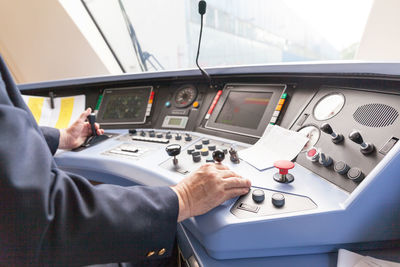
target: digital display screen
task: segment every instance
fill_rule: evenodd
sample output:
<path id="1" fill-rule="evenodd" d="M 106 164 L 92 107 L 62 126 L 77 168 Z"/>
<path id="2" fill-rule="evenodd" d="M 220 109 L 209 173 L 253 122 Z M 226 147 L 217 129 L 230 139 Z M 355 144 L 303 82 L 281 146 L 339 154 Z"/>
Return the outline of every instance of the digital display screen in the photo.
<path id="1" fill-rule="evenodd" d="M 252 129 L 257 129 L 266 109 L 270 102 L 273 94 L 272 92 L 257 92 L 235 91 L 231 91 L 227 97 L 225 102 L 222 107 L 217 117 L 215 122 L 217 123 L 235 126 Z"/>
<path id="2" fill-rule="evenodd" d="M 173 126 L 177 125 L 180 125 L 182 121 L 182 119 L 180 118 L 170 118 L 168 124 L 171 125 L 175 125 Z"/>
<path id="3" fill-rule="evenodd" d="M 104 91 L 103 98 L 97 115 L 99 123 L 107 124 L 122 123 L 134 123 L 132 124 L 144 123 L 146 118 L 146 113 L 152 88 L 150 87 L 137 87 L 133 88 L 113 89 L 108 89 Z"/>

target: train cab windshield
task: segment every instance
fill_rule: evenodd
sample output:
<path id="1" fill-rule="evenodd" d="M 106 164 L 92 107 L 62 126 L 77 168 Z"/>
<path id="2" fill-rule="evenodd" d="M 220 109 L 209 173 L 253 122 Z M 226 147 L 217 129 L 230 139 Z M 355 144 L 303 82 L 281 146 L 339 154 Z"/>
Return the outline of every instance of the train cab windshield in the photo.
<path id="1" fill-rule="evenodd" d="M 358 0 L 348 1 L 319 1 L 315 0 L 299 1 L 294 0 L 276 1 L 243 1 L 215 0 L 207 2 L 207 12 L 204 19 L 204 33 L 201 48 L 201 64 L 206 67 L 216 67 L 287 62 L 355 60 L 385 60 L 385 58 L 368 54 L 367 36 L 363 36 L 367 27 L 367 21 L 370 16 L 373 4 L 372 0 L 362 1 Z M 196 67 L 195 60 L 201 19 L 197 9 L 197 0 L 185 1 L 126 1 L 82 0 L 125 71 L 133 72 L 184 69 Z"/>

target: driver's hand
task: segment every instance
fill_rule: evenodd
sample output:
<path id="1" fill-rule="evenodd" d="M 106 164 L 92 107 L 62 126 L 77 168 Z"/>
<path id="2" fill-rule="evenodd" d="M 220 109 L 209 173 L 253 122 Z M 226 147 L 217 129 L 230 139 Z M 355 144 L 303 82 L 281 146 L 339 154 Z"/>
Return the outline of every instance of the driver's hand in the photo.
<path id="1" fill-rule="evenodd" d="M 92 113 L 91 107 L 86 110 L 80 116 L 69 128 L 60 130 L 60 134 L 59 147 L 61 149 L 73 149 L 78 147 L 83 144 L 87 137 L 92 135 L 91 125 L 86 121 L 88 116 Z M 100 128 L 98 123 L 95 123 L 95 128 L 98 135 L 102 135 L 104 132 L 104 130 Z"/>
<path id="2" fill-rule="evenodd" d="M 179 202 L 179 209 L 178 222 L 182 221 L 190 217 L 200 215 L 212 209 L 225 201 L 234 197 L 248 193 L 251 183 L 248 179 L 241 178 L 239 175 L 230 170 L 224 165 L 218 163 L 216 164 L 205 164 L 193 173 L 171 188 L 175 191 L 178 196 Z"/>

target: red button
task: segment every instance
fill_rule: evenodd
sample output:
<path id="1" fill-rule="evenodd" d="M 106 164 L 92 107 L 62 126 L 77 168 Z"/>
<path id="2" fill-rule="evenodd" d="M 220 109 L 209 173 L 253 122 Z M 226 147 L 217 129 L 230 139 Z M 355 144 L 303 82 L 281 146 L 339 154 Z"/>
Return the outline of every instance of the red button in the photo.
<path id="1" fill-rule="evenodd" d="M 290 161 L 284 160 L 279 160 L 281 161 L 277 161 L 274 163 L 274 167 L 279 168 L 279 173 L 283 175 L 285 175 L 287 174 L 289 169 L 292 169 L 294 167 L 294 163 Z"/>
<path id="2" fill-rule="evenodd" d="M 312 149 L 309 149 L 307 153 L 308 157 L 313 157 L 317 152 L 318 151 L 314 148 L 310 148 Z"/>

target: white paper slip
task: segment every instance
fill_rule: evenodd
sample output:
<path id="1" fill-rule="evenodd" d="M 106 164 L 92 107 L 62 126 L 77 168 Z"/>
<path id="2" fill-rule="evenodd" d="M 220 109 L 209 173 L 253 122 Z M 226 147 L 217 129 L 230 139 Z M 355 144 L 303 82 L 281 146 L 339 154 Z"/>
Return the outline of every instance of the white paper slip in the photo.
<path id="1" fill-rule="evenodd" d="M 23 95 L 23 99 L 30 109 L 37 123 L 41 126 L 47 126 L 54 127 L 60 129 L 66 128 L 76 120 L 85 109 L 85 95 L 80 95 L 64 97 L 54 97 L 54 109 L 51 108 L 50 97 L 43 97 Z"/>
<path id="2" fill-rule="evenodd" d="M 400 267 L 400 263 L 398 263 L 377 259 L 372 257 L 366 256 L 361 255 L 344 249 L 339 249 L 337 267 Z"/>
<path id="3" fill-rule="evenodd" d="M 309 139 L 306 136 L 298 132 L 293 131 L 274 125 L 268 125 L 263 135 L 258 142 L 251 147 L 244 150 L 240 151 L 239 155 L 241 159 L 245 161 L 259 170 L 264 170 L 273 167 L 274 162 L 280 160 L 293 160 L 300 152 Z"/>

